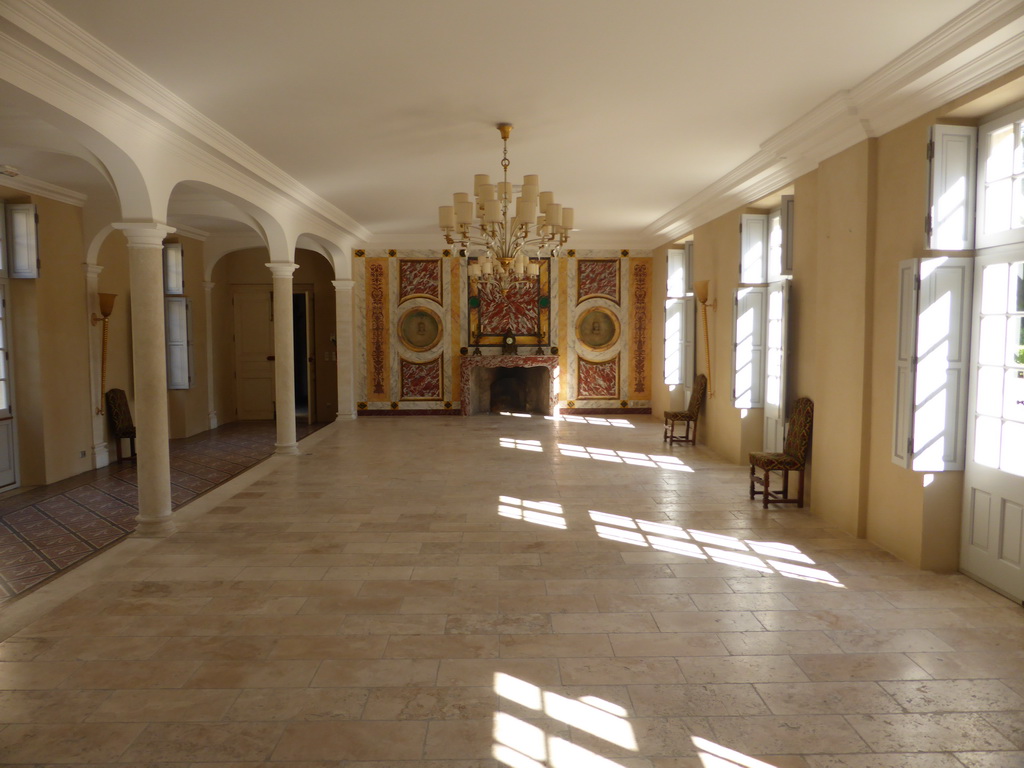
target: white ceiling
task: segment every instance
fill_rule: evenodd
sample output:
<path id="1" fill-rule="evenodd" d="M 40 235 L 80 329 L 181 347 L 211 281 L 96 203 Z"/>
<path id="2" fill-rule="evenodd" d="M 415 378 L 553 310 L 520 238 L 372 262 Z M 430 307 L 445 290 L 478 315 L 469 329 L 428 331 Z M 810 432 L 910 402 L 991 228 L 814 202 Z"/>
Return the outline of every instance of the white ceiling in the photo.
<path id="1" fill-rule="evenodd" d="M 762 143 L 838 92 L 849 90 L 972 5 L 972 0 L 655 0 L 519 0 L 507 3 L 471 0 L 49 0 L 51 6 L 372 232 L 376 239 L 424 234 L 436 239 L 436 210 L 455 191 L 470 190 L 473 173 L 499 173 L 501 141 L 493 125 L 500 120 L 516 124 L 510 142 L 511 176 L 535 172 L 563 204 L 576 208 L 577 241 L 637 247 L 653 224 L 757 153 Z M 82 185 L 84 163 L 71 163 L 64 179 L 50 139 L 36 169 L 25 147 L 17 150 L 10 115 L 0 122 L 0 165 L 6 146 L 24 172 L 55 184 Z"/>

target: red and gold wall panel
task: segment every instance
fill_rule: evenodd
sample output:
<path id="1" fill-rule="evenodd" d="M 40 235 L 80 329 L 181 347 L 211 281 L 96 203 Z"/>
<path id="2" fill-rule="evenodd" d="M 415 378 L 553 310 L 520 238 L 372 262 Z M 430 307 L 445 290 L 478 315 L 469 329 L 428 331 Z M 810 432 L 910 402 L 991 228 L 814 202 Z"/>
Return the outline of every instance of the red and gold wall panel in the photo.
<path id="1" fill-rule="evenodd" d="M 431 361 L 423 362 L 415 362 L 403 359 L 400 361 L 401 381 L 401 400 L 430 400 L 437 401 L 443 399 L 443 355 Z"/>
<path id="2" fill-rule="evenodd" d="M 630 260 L 630 289 L 631 299 L 630 316 L 629 383 L 629 400 L 649 400 L 651 396 L 651 386 L 652 292 L 653 260 L 649 258 L 635 258 Z"/>
<path id="3" fill-rule="evenodd" d="M 619 357 L 617 356 L 609 360 L 598 362 L 588 360 L 582 357 L 578 357 L 577 374 L 577 386 L 578 398 L 582 400 L 595 399 L 617 399 L 619 388 L 618 382 L 619 362 Z"/>
<path id="4" fill-rule="evenodd" d="M 367 371 L 367 385 L 366 400 L 373 402 L 388 401 L 390 389 L 389 342 L 391 330 L 389 318 L 388 296 L 389 274 L 390 264 L 387 258 L 370 258 L 366 260 L 365 279 L 367 322 L 367 353 L 366 357 Z"/>
<path id="5" fill-rule="evenodd" d="M 443 285 L 441 276 L 442 262 L 437 259 L 399 259 L 399 303 L 415 298 L 426 298 L 435 301 L 439 304 L 443 304 Z"/>
<path id="6" fill-rule="evenodd" d="M 578 268 L 577 277 L 577 304 L 592 298 L 605 298 L 617 304 L 620 300 L 619 291 L 619 263 L 613 260 L 603 259 L 581 259 L 577 261 Z"/>

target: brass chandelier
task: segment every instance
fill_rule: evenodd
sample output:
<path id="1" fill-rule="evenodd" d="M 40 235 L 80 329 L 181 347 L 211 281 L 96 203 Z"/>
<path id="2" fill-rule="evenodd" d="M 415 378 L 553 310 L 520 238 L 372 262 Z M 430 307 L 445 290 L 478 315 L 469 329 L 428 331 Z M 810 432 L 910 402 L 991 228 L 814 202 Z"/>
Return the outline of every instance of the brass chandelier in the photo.
<path id="1" fill-rule="evenodd" d="M 503 143 L 502 181 L 492 184 L 487 174 L 477 174 L 474 179 L 473 200 L 469 193 L 454 193 L 453 205 L 439 206 L 439 224 L 447 244 L 459 247 L 468 260 L 468 275 L 480 285 L 495 288 L 504 293 L 517 284 L 534 282 L 538 277 L 542 258 L 558 257 L 574 224 L 574 210 L 555 203 L 552 192 L 540 192 L 538 175 L 525 175 L 518 196 L 514 198 L 514 185 L 508 181 L 509 162 L 507 147 L 508 138 L 513 127 L 511 123 L 497 123 Z"/>

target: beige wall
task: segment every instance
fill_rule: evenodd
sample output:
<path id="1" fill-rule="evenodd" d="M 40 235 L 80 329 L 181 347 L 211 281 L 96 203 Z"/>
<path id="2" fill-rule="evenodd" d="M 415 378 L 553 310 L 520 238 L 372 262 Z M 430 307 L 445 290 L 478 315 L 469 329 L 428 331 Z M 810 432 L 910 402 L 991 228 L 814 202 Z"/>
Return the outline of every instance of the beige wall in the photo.
<path id="1" fill-rule="evenodd" d="M 90 402 L 87 314 L 81 216 L 81 208 L 35 196 L 27 197 L 13 190 L 0 189 L 0 196 L 11 202 L 31 202 L 37 206 L 40 271 L 39 278 L 10 280 L 8 312 L 12 343 L 12 364 L 15 414 L 19 433 L 19 462 L 22 486 L 49 483 L 92 468 L 91 418 L 94 407 Z"/>

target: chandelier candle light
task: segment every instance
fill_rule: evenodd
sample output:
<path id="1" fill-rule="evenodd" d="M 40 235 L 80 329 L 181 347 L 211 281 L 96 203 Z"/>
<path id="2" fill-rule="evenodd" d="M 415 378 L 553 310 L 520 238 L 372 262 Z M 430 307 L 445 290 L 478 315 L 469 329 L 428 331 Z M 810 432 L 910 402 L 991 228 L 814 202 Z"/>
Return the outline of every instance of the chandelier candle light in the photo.
<path id="1" fill-rule="evenodd" d="M 503 140 L 502 181 L 492 185 L 489 175 L 477 174 L 474 180 L 474 199 L 467 193 L 454 193 L 452 205 L 439 207 L 439 225 L 449 245 L 458 245 L 467 258 L 476 257 L 476 261 L 468 263 L 468 275 L 479 284 L 496 287 L 505 293 L 515 284 L 533 282 L 539 275 L 541 258 L 558 257 L 574 224 L 574 211 L 554 202 L 552 191 L 539 192 L 538 175 L 526 175 L 513 204 L 514 186 L 508 180 L 509 164 L 507 142 L 513 126 L 509 123 L 498 123 L 497 127 Z"/>

